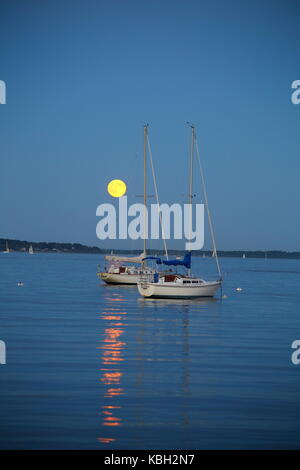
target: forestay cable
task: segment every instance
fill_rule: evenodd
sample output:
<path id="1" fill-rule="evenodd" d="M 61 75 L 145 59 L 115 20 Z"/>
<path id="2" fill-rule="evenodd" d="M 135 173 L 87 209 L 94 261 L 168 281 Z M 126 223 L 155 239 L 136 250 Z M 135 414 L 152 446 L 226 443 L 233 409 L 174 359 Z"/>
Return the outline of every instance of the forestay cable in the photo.
<path id="1" fill-rule="evenodd" d="M 155 194 L 159 212 L 159 218 L 161 226 L 163 242 L 166 256 L 167 260 L 168 258 L 168 253 L 164 229 L 162 221 L 162 216 L 160 208 L 160 204 L 159 200 L 155 174 L 153 162 L 152 153 L 149 138 L 149 136 L 147 136 L 148 148 L 149 157 L 150 161 L 153 179 L 154 184 Z"/>
<path id="2" fill-rule="evenodd" d="M 201 180 L 202 184 L 205 203 L 208 219 L 211 236 L 212 240 L 213 248 L 213 254 L 215 258 L 217 267 L 218 273 L 221 279 L 222 279 L 222 275 L 219 263 L 216 245 L 215 239 L 212 222 L 211 216 L 209 208 L 207 194 L 204 176 L 203 168 L 201 162 L 198 145 L 197 138 L 195 138 L 195 140 L 196 152 L 200 170 Z"/>

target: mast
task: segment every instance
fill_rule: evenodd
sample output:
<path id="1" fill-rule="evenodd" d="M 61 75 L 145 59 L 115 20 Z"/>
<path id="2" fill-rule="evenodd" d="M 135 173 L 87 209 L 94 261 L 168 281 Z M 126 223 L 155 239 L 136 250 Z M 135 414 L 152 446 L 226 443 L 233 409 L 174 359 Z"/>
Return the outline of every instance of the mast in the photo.
<path id="1" fill-rule="evenodd" d="M 146 175 L 147 154 L 147 150 L 148 130 L 148 124 L 144 126 L 144 245 L 143 249 L 144 253 L 144 256 L 146 256 L 146 243 L 147 223 L 147 192 L 146 194 L 147 189 L 146 182 L 147 182 Z"/>
<path id="2" fill-rule="evenodd" d="M 188 202 L 190 205 L 190 217 L 189 226 L 190 232 L 189 237 L 191 240 L 192 226 L 192 209 L 193 189 L 193 164 L 194 154 L 195 134 L 195 129 L 194 125 L 190 124 L 189 124 L 192 130 L 191 146 L 190 150 L 190 154 L 189 175 L 189 187 L 188 198 Z M 188 272 L 189 277 L 191 274 L 191 270 L 189 267 Z"/>
<path id="3" fill-rule="evenodd" d="M 194 151 L 195 131 L 195 127 L 192 125 L 190 125 L 192 130 L 191 148 L 190 151 L 190 158 L 189 177 L 189 191 L 188 196 L 189 194 L 189 201 L 188 199 L 189 204 L 192 204 L 192 200 L 193 196 L 192 192 L 193 190 L 193 159 Z"/>

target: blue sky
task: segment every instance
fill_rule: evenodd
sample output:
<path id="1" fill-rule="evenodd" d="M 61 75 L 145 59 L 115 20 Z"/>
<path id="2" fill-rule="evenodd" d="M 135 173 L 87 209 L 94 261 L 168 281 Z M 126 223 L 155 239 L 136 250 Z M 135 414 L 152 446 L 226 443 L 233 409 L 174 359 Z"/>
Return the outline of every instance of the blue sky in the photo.
<path id="1" fill-rule="evenodd" d="M 290 1 L 150 1 L 73 1 L 10 1 L 0 5 L 0 77 L 7 85 L 7 105 L 0 105 L 0 215 L 1 219 L 0 236 L 35 241 L 64 241 L 116 247 L 116 243 L 100 242 L 96 237 L 96 209 L 99 204 L 112 201 L 106 192 L 106 185 L 112 178 L 121 178 L 128 183 L 128 194 L 132 201 L 142 192 L 142 124 L 148 122 L 161 200 L 167 202 L 185 202 L 188 173 L 187 157 L 189 130 L 185 124 L 187 120 L 196 124 L 219 249 L 272 249 L 299 250 L 299 142 L 300 107 L 291 103 L 291 82 L 300 78 L 299 2 Z M 133 248 L 137 244 L 129 241 L 121 247 Z"/>

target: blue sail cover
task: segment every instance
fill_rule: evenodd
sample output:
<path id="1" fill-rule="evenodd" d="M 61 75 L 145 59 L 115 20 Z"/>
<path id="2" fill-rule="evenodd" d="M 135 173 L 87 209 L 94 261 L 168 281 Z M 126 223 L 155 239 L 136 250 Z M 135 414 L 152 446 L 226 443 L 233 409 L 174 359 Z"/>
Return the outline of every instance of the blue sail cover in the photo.
<path id="1" fill-rule="evenodd" d="M 181 265 L 184 266 L 189 269 L 191 268 L 191 252 L 187 252 L 182 260 L 175 259 L 167 260 L 163 261 L 163 264 L 168 265 L 172 265 L 177 266 Z"/>
<path id="2" fill-rule="evenodd" d="M 156 260 L 156 263 L 159 264 L 169 265 L 180 266 L 180 265 L 184 266 L 189 269 L 191 268 L 191 252 L 187 252 L 182 260 L 175 259 L 165 260 L 160 259 L 162 258 L 150 256 L 143 259 L 144 260 L 153 259 L 151 260 Z"/>

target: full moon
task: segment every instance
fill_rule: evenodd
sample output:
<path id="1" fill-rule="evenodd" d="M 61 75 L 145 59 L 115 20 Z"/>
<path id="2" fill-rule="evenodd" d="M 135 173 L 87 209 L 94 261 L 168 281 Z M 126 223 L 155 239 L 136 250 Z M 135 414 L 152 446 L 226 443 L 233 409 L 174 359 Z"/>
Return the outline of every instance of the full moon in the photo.
<path id="1" fill-rule="evenodd" d="M 110 195 L 117 198 L 123 196 L 126 192 L 126 185 L 124 181 L 117 179 L 110 181 L 107 186 L 107 190 Z"/>

